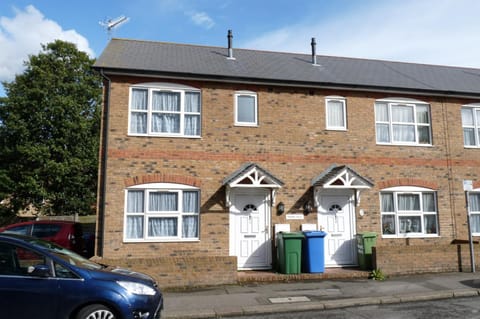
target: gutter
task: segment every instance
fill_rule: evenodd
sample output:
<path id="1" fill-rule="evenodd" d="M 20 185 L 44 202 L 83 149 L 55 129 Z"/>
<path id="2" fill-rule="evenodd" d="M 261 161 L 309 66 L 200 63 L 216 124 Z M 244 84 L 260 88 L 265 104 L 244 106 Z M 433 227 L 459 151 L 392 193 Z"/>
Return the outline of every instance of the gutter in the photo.
<path id="1" fill-rule="evenodd" d="M 144 70 L 136 70 L 112 68 L 96 68 L 113 75 L 160 78 L 180 80 L 203 81 L 226 83 L 235 83 L 261 85 L 266 85 L 320 89 L 348 90 L 360 92 L 368 92 L 396 94 L 400 93 L 405 94 L 410 94 L 426 96 L 446 97 L 453 98 L 465 98 L 480 99 L 480 93 L 435 90 L 421 89 L 395 88 L 395 87 L 351 84 L 339 84 L 324 82 L 300 82 L 284 80 L 264 79 L 241 77 L 233 77 L 218 75 L 204 75 L 184 73 L 168 72 L 159 72 Z"/>

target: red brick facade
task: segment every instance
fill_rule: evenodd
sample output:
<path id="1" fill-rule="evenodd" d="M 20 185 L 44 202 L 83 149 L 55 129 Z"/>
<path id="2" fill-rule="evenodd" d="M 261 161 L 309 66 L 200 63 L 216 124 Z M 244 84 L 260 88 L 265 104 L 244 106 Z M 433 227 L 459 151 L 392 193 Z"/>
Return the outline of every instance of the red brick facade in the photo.
<path id="1" fill-rule="evenodd" d="M 375 186 L 361 192 L 361 200 L 355 211 L 357 232 L 373 231 L 379 234 L 377 241 L 377 263 L 388 273 L 414 272 L 458 270 L 457 247 L 450 244 L 454 239 L 468 239 L 464 194 L 462 185 L 464 179 L 474 180 L 474 187 L 480 187 L 480 150 L 464 148 L 461 114 L 461 106 L 476 100 L 410 95 L 265 85 L 255 85 L 175 80 L 158 78 L 120 77 L 112 75 L 108 103 L 108 119 L 104 119 L 104 127 L 108 127 L 106 149 L 105 196 L 100 208 L 98 233 L 99 241 L 98 254 L 107 260 L 117 260 L 124 264 L 147 263 L 137 261 L 152 259 L 147 267 L 162 285 L 193 285 L 206 283 L 206 277 L 225 283 L 235 281 L 235 257 L 229 253 L 229 210 L 222 180 L 247 162 L 256 163 L 284 182 L 284 186 L 277 191 L 276 202 L 283 202 L 287 213 L 302 213 L 302 199 L 312 194 L 311 180 L 333 164 L 347 165 L 372 182 Z M 161 242 L 127 243 L 123 241 L 125 188 L 134 185 L 159 182 L 176 183 L 198 187 L 201 191 L 200 240 L 193 242 Z M 202 138 L 141 137 L 128 135 L 129 86 L 149 82 L 171 82 L 201 89 L 202 107 Z M 439 237 L 403 239 L 395 238 L 382 238 L 379 191 L 394 186 L 419 186 L 437 191 Z M 392 96 L 419 100 L 430 104 L 432 146 L 414 146 L 380 145 L 376 143 L 374 101 Z M 234 125 L 234 93 L 241 90 L 257 92 L 259 127 L 242 127 Z M 348 123 L 346 131 L 327 130 L 325 119 L 325 96 L 345 97 Z M 303 220 L 286 220 L 286 214 L 277 216 L 273 207 L 271 225 L 288 222 L 293 230 L 299 230 L 302 223 L 317 223 L 315 210 Z M 442 263 L 433 267 L 424 253 L 439 248 L 436 254 Z M 386 265 L 385 259 L 395 260 L 395 267 Z"/>

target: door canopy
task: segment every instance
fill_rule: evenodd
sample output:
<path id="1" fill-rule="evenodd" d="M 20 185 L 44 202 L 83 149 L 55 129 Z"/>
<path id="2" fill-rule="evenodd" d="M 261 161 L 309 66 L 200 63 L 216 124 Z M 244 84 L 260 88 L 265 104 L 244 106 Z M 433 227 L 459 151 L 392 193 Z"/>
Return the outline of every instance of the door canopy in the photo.
<path id="1" fill-rule="evenodd" d="M 254 163 L 245 164 L 229 176 L 224 179 L 223 184 L 226 188 L 226 201 L 228 206 L 231 206 L 230 194 L 231 188 L 259 188 L 270 189 L 272 194 L 272 206 L 275 201 L 275 190 L 282 187 L 284 184 L 282 181 L 266 170 Z"/>
<path id="2" fill-rule="evenodd" d="M 370 180 L 362 176 L 346 165 L 339 165 L 334 164 L 312 180 L 312 185 L 316 193 L 324 189 L 347 189 L 355 191 L 355 201 L 358 206 L 360 200 L 360 191 L 363 189 L 370 189 L 374 184 Z"/>

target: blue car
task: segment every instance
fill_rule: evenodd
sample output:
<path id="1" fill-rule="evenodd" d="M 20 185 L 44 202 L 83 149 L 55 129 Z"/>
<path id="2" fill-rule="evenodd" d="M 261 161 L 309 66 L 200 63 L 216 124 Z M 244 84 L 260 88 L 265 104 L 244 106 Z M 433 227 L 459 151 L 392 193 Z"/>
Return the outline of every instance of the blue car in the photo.
<path id="1" fill-rule="evenodd" d="M 163 308 L 163 296 L 153 279 L 147 275 L 118 268 L 113 268 L 95 263 L 73 252 L 51 242 L 44 241 L 37 238 L 12 234 L 0 233 L 0 306 L 2 318 L 33 319 L 159 319 Z"/>

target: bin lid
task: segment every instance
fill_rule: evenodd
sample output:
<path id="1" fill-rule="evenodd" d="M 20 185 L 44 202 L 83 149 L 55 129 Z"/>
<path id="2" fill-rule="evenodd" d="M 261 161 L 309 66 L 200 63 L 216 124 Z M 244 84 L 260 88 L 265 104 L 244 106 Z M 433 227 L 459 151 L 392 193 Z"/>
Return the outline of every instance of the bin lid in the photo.
<path id="1" fill-rule="evenodd" d="M 303 232 L 305 237 L 324 237 L 328 234 L 326 232 L 322 231 L 305 231 Z"/>
<path id="2" fill-rule="evenodd" d="M 368 231 L 364 232 L 357 233 L 357 236 L 365 238 L 376 237 L 377 237 L 377 233 L 373 232 L 366 232 Z"/>
<path id="3" fill-rule="evenodd" d="M 280 232 L 279 235 L 280 233 L 283 238 L 303 239 L 304 238 L 304 234 L 301 232 Z"/>

